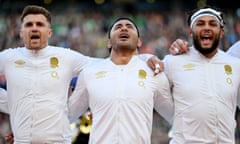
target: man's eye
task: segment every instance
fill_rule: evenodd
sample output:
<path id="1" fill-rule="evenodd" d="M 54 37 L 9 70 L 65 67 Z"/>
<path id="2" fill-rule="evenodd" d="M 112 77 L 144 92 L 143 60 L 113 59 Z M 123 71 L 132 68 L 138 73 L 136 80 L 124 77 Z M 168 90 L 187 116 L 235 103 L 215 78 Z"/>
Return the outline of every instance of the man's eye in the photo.
<path id="1" fill-rule="evenodd" d="M 215 23 L 210 23 L 211 26 L 217 26 L 219 24 Z"/>
<path id="2" fill-rule="evenodd" d="M 27 27 L 32 26 L 32 23 L 26 23 L 25 26 Z"/>
<path id="3" fill-rule="evenodd" d="M 200 23 L 196 23 L 196 25 L 203 25 L 203 23 L 202 23 L 198 22 Z"/>

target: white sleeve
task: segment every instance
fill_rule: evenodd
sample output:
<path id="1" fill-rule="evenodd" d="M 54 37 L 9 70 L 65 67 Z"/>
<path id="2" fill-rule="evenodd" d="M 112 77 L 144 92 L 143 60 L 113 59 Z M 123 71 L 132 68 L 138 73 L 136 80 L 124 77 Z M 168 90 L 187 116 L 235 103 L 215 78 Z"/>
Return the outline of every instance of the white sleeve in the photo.
<path id="1" fill-rule="evenodd" d="M 0 89 L 0 111 L 7 114 L 9 113 L 8 106 L 7 93 L 5 89 L 1 88 Z"/>
<path id="2" fill-rule="evenodd" d="M 66 50 L 63 52 L 65 52 L 66 56 L 65 54 L 64 56 L 71 60 L 68 62 L 72 63 L 70 64 L 73 71 L 72 75 L 74 76 L 78 76 L 78 75 L 84 68 L 86 66 L 99 61 L 103 60 L 103 58 L 97 58 L 86 56 L 80 53 L 70 49 L 63 49 Z M 67 51 L 66 53 L 65 51 L 66 51 Z"/>
<path id="3" fill-rule="evenodd" d="M 154 98 L 154 107 L 157 112 L 171 124 L 172 124 L 174 113 L 174 103 L 171 92 L 169 82 L 165 73 L 161 73 L 155 77 L 158 79 L 158 85 L 156 94 Z"/>
<path id="4" fill-rule="evenodd" d="M 74 90 L 72 94 L 69 98 L 68 104 L 69 112 L 68 110 L 69 118 L 70 122 L 74 122 L 74 121 L 78 120 L 78 118 L 86 112 L 89 106 L 88 95 L 84 78 L 84 76 L 83 72 L 81 72 L 78 77 L 78 78 L 75 89 Z"/>
<path id="5" fill-rule="evenodd" d="M 235 43 L 230 47 L 226 53 L 230 55 L 235 57 L 240 58 L 240 39 L 239 41 Z"/>

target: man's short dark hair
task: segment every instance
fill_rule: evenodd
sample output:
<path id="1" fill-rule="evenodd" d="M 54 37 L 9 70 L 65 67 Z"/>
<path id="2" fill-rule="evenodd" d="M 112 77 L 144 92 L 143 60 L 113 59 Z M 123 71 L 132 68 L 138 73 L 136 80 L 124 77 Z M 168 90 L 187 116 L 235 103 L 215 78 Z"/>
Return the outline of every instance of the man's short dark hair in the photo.
<path id="1" fill-rule="evenodd" d="M 51 24 L 51 16 L 50 12 L 46 9 L 40 6 L 34 5 L 28 5 L 30 6 L 26 6 L 23 11 L 20 18 L 22 23 L 24 18 L 24 17 L 30 14 L 40 14 L 44 15 L 49 23 Z"/>

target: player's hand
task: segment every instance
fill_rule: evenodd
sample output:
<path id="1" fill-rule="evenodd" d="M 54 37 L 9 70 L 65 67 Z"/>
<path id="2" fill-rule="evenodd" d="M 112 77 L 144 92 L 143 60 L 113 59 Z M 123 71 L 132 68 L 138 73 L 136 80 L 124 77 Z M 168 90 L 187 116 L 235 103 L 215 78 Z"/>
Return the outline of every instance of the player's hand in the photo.
<path id="1" fill-rule="evenodd" d="M 7 133 L 9 134 L 5 136 L 5 141 L 9 144 L 13 144 L 14 142 L 14 137 L 12 132 L 9 132 L 11 133 Z"/>
<path id="2" fill-rule="evenodd" d="M 189 43 L 187 41 L 180 39 L 178 39 L 174 41 L 171 45 L 169 49 L 169 52 L 173 55 L 178 55 L 184 53 L 185 53 L 189 50 L 188 47 Z"/>
<path id="3" fill-rule="evenodd" d="M 152 56 L 147 62 L 148 66 L 154 71 L 154 75 L 156 75 L 163 71 L 164 71 L 164 65 L 162 61 L 157 57 L 156 56 Z"/>

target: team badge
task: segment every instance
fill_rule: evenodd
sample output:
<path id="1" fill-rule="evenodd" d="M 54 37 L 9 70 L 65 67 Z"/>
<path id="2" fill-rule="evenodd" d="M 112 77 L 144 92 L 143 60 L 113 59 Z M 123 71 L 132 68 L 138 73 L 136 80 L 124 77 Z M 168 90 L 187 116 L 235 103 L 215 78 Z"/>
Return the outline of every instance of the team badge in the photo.
<path id="1" fill-rule="evenodd" d="M 147 74 L 145 70 L 141 69 L 139 71 L 139 78 L 144 79 L 146 79 Z"/>
<path id="2" fill-rule="evenodd" d="M 232 74 L 232 69 L 230 65 L 224 65 L 225 73 L 228 75 Z"/>
<path id="3" fill-rule="evenodd" d="M 51 57 L 50 60 L 50 64 L 51 68 L 55 68 L 58 67 L 58 59 L 55 57 Z"/>

